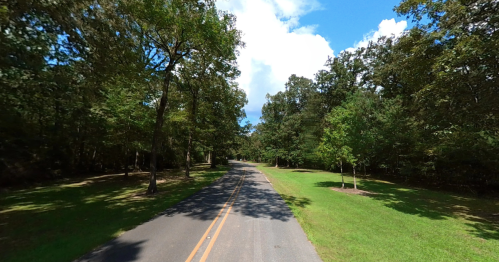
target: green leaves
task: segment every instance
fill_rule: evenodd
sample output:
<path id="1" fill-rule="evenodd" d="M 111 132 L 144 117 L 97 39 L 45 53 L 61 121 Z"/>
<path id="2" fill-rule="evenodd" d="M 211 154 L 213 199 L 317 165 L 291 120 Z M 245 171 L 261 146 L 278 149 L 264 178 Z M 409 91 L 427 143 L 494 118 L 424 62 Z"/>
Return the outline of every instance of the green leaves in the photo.
<path id="1" fill-rule="evenodd" d="M 183 164 L 185 129 L 192 124 L 196 133 L 196 160 L 201 162 L 203 150 L 217 145 L 223 154 L 231 147 L 239 129 L 238 122 L 244 115 L 245 94 L 232 82 L 239 74 L 236 63 L 236 50 L 241 44 L 240 33 L 235 27 L 235 16 L 218 12 L 213 1 L 177 0 L 167 1 L 157 0 L 39 1 L 10 1 L 0 4 L 0 85 L 0 102 L 7 112 L 0 117 L 0 133 L 4 139 L 0 143 L 0 149 L 3 153 L 0 162 L 0 183 L 16 181 L 16 176 L 43 177 L 52 175 L 125 168 L 132 162 L 143 166 L 151 158 L 148 153 L 155 122 L 160 124 L 155 138 L 165 138 L 162 143 L 155 143 L 160 160 L 157 167 Z M 187 83 L 197 88 L 197 98 L 203 113 L 193 117 L 185 110 L 194 100 L 184 94 L 181 85 Z M 132 160 L 131 151 L 139 153 L 141 159 Z M 157 118 L 165 116 L 165 125 Z"/>

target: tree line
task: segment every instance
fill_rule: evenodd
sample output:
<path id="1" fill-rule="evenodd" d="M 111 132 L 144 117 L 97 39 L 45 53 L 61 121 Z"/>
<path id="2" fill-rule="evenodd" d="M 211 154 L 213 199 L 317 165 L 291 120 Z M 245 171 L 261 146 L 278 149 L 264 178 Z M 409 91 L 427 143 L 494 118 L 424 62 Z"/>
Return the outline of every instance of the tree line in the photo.
<path id="1" fill-rule="evenodd" d="M 499 185 L 499 28 L 499 5 L 498 1 L 476 0 L 465 1 L 451 0 L 410 1 L 404 0 L 395 9 L 399 14 L 413 19 L 416 25 L 398 38 L 386 37 L 354 51 L 343 51 L 336 57 L 328 59 L 326 63 L 327 70 L 320 70 L 312 80 L 292 75 L 285 86 L 285 90 L 274 95 L 267 95 L 267 102 L 263 105 L 261 121 L 241 142 L 244 146 L 238 151 L 239 157 L 272 163 L 276 166 L 325 168 L 341 171 L 346 168 L 353 172 L 388 174 L 401 179 L 443 185 L 465 187 L 474 192 Z"/>
<path id="2" fill-rule="evenodd" d="M 125 177 L 131 169 L 151 171 L 148 193 L 156 192 L 156 171 L 166 167 L 184 167 L 188 177 L 191 164 L 209 160 L 214 167 L 218 161 L 223 161 L 242 131 L 239 122 L 245 115 L 243 108 L 247 102 L 245 94 L 236 84 L 235 79 L 240 73 L 236 65 L 237 49 L 244 46 L 233 15 L 216 9 L 214 0 L 94 0 L 72 1 L 7 0 L 0 4 L 0 101 L 3 111 L 0 118 L 0 183 L 5 184 L 19 183 L 80 173 L 114 170 L 125 170 Z"/>

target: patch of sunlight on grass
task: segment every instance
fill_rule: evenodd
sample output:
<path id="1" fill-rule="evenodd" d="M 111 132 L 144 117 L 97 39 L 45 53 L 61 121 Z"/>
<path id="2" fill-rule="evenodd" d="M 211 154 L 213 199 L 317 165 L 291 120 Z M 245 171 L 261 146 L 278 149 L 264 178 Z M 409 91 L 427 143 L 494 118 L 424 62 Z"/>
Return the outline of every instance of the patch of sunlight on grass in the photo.
<path id="1" fill-rule="evenodd" d="M 73 187 L 79 187 L 84 186 L 90 184 L 90 182 L 88 181 L 81 181 L 83 182 L 69 184 L 65 185 L 61 185 L 60 187 L 62 188 Z"/>
<path id="2" fill-rule="evenodd" d="M 307 173 L 306 168 L 294 173 L 292 169 L 279 169 L 258 165 L 258 169 L 264 172 L 275 188 L 287 203 L 310 240 L 315 246 L 323 261 L 493 261 L 499 261 L 499 217 L 493 214 L 499 214 L 499 201 L 491 199 L 480 199 L 424 189 L 412 188 L 386 181 L 357 178 L 359 189 L 374 193 L 367 196 L 349 195 L 331 190 L 330 187 L 341 187 L 341 175 L 327 172 Z M 345 175 L 345 182 L 349 188 L 353 188 L 353 177 Z M 296 200 L 306 200 L 297 204 Z"/>
<path id="3" fill-rule="evenodd" d="M 406 188 L 397 188 L 398 191 L 407 192 L 413 192 L 417 190 Z"/>
<path id="4" fill-rule="evenodd" d="M 58 204 L 56 203 L 49 203 L 45 204 L 29 204 L 13 205 L 6 209 L 0 211 L 0 214 L 7 213 L 15 211 L 44 211 L 54 209 L 54 207 L 58 206 Z"/>

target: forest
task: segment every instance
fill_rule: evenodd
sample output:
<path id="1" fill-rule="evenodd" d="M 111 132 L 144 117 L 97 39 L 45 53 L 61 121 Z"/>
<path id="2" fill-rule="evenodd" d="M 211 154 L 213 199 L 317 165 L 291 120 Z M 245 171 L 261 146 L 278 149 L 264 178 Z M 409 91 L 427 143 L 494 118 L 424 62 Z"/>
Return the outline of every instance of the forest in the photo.
<path id="1" fill-rule="evenodd" d="M 251 134 L 243 138 L 237 157 L 258 162 L 266 162 L 276 166 L 332 169 L 336 171 L 389 176 L 399 180 L 424 184 L 451 187 L 478 194 L 499 187 L 499 5 L 497 1 L 478 0 L 472 1 L 420 1 L 404 0 L 394 9 L 398 14 L 412 20 L 416 24 L 399 38 L 384 37 L 364 48 L 343 52 L 327 60 L 325 69 L 317 72 L 314 80 L 291 75 L 285 86 L 285 90 L 274 95 L 267 94 L 267 101 L 262 108 L 261 123 L 254 126 Z"/>
<path id="2" fill-rule="evenodd" d="M 173 0 L 166 5 L 161 0 L 109 0 L 59 1 L 9 0 L 0 5 L 0 102 L 3 108 L 0 121 L 0 184 L 9 185 L 95 172 L 122 171 L 127 175 L 130 171 L 146 170 L 151 173 L 148 191 L 154 194 L 156 171 L 166 168 L 183 167 L 188 178 L 190 166 L 198 162 L 225 163 L 228 156 L 270 163 L 275 166 L 319 168 L 350 172 L 391 175 L 402 180 L 461 187 L 476 193 L 499 186 L 499 89 L 499 50 L 498 41 L 499 7 L 497 1 L 420 1 L 404 0 L 395 9 L 398 14 L 412 20 L 416 25 L 399 38 L 384 37 L 366 47 L 342 52 L 324 61 L 327 69 L 318 71 L 312 80 L 292 74 L 285 86 L 285 91 L 267 95 L 267 102 L 263 105 L 261 123 L 252 127 L 240 126 L 245 114 L 246 95 L 236 82 L 239 72 L 236 61 L 239 48 L 244 48 L 234 15 L 216 9 L 215 1 Z"/>
<path id="3" fill-rule="evenodd" d="M 0 185 L 23 184 L 43 180 L 97 172 L 120 171 L 127 176 L 130 171 L 145 170 L 150 172 L 149 193 L 156 193 L 156 171 L 172 167 L 183 167 L 188 178 L 190 166 L 198 162 L 223 163 L 244 129 L 238 123 L 246 116 L 243 107 L 247 102 L 245 93 L 234 80 L 240 74 L 236 62 L 238 48 L 245 46 L 241 39 L 241 32 L 236 29 L 234 15 L 216 9 L 215 1 L 179 0 L 164 1 L 158 0 L 92 0 L 72 1 L 8 0 L 0 4 L 0 102 L 3 110 L 0 119 Z"/>

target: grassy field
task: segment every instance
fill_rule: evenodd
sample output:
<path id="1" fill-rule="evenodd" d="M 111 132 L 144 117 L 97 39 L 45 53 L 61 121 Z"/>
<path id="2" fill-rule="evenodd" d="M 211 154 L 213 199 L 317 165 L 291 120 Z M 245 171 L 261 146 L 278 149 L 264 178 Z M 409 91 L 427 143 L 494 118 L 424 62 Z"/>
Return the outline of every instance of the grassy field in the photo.
<path id="1" fill-rule="evenodd" d="M 276 189 L 286 201 L 321 257 L 325 261 L 499 261 L 499 200 L 480 199 L 448 193 L 407 187 L 383 181 L 357 179 L 359 188 L 374 193 L 367 196 L 348 194 L 331 190 L 330 187 L 341 187 L 341 175 L 332 173 L 310 170 L 279 169 L 259 164 L 258 168 L 265 173 Z M 347 187 L 353 188 L 353 178 L 346 177 Z"/>
<path id="2" fill-rule="evenodd" d="M 181 172 L 158 173 L 158 189 L 160 193 L 154 196 L 148 196 L 144 194 L 148 184 L 148 173 L 134 173 L 125 181 L 122 174 L 114 175 L 105 175 L 60 181 L 56 184 L 0 193 L 0 261 L 70 261 L 77 258 L 101 244 L 150 219 L 155 215 L 208 185 L 227 172 L 228 167 L 221 167 L 216 170 L 210 170 L 208 165 L 198 165 L 193 168 L 192 179 L 185 180 Z"/>

